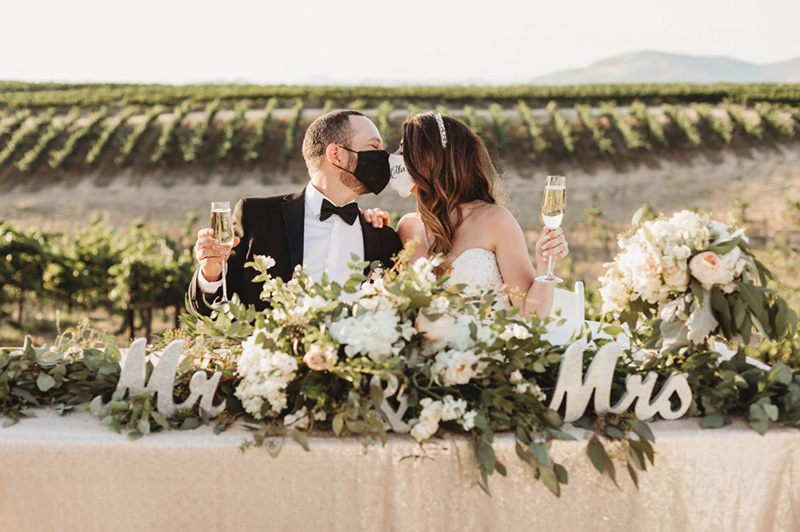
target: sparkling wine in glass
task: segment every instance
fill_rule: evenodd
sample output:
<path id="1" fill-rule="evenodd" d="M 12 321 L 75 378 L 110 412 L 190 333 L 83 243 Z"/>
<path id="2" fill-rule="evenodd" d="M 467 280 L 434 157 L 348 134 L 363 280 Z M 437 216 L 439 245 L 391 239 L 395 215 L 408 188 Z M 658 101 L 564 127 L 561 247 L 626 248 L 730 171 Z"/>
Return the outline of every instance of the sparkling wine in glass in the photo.
<path id="1" fill-rule="evenodd" d="M 214 231 L 214 237 L 220 241 L 220 245 L 225 246 L 232 247 L 234 240 L 230 202 L 212 202 L 211 207 L 211 227 Z M 223 260 L 222 281 L 223 294 L 222 299 L 215 302 L 215 305 L 223 305 L 228 303 L 226 279 L 227 271 L 227 260 Z"/>
<path id="2" fill-rule="evenodd" d="M 543 195 L 541 212 L 543 221 L 546 227 L 552 230 L 561 226 L 566 206 L 566 188 L 564 176 L 547 176 L 545 190 Z M 563 280 L 552 274 L 552 253 L 548 260 L 548 271 L 546 275 L 537 277 L 535 281 L 557 283 Z"/>

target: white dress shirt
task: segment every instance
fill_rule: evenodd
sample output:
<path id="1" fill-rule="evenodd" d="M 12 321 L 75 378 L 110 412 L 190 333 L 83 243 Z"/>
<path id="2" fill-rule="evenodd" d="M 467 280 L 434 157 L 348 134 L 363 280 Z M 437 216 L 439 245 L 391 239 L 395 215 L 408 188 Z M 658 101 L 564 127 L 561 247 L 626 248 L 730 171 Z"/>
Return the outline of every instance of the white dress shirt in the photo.
<path id="1" fill-rule="evenodd" d="M 326 269 L 331 280 L 343 285 L 351 273 L 346 264 L 351 261 L 351 254 L 356 254 L 360 262 L 364 257 L 364 245 L 361 225 L 358 219 L 350 226 L 336 214 L 323 221 L 319 219 L 323 198 L 335 204 L 309 182 L 305 194 L 305 201 L 303 251 L 303 267 L 310 275 L 314 281 L 319 281 Z M 222 281 L 211 282 L 204 278 L 201 270 L 198 276 L 198 284 L 201 291 L 207 294 L 213 294 L 221 287 Z"/>

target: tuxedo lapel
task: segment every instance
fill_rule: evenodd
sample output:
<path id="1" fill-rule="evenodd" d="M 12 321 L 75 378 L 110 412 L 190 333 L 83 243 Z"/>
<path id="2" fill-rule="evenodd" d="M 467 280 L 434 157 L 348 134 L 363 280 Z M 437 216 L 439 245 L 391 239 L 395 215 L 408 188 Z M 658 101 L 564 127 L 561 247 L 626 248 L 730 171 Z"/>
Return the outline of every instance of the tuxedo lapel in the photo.
<path id="1" fill-rule="evenodd" d="M 305 206 L 305 188 L 299 192 L 286 196 L 282 205 L 284 219 L 290 251 L 290 255 L 293 271 L 296 266 L 302 264 L 304 251 L 304 228 Z"/>

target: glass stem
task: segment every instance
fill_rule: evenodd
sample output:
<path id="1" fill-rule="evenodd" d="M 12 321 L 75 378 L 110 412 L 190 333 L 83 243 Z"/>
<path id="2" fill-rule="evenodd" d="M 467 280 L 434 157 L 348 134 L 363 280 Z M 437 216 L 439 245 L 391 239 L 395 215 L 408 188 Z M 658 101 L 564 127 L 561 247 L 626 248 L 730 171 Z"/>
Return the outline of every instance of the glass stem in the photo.
<path id="1" fill-rule="evenodd" d="M 548 271 L 547 275 L 549 276 L 553 276 L 552 269 L 552 261 L 553 259 L 551 254 L 548 258 Z"/>
<path id="2" fill-rule="evenodd" d="M 223 301 L 227 301 L 227 290 L 226 281 L 227 265 L 227 261 L 223 260 L 222 279 L 223 297 Z"/>

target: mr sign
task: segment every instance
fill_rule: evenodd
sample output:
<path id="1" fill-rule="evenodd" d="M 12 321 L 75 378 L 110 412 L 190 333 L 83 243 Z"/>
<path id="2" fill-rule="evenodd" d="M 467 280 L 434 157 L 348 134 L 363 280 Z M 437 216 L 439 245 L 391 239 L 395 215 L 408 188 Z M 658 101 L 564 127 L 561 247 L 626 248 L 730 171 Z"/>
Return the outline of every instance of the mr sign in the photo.
<path id="1" fill-rule="evenodd" d="M 199 399 L 200 405 L 211 417 L 215 417 L 224 411 L 226 404 L 213 405 L 213 398 L 222 374 L 217 371 L 209 380 L 204 371 L 198 371 L 193 375 L 189 385 L 190 395 L 183 403 L 178 404 L 174 403 L 174 389 L 176 372 L 184 343 L 184 340 L 175 340 L 167 346 L 146 383 L 146 339 L 140 338 L 133 342 L 124 360 L 117 390 L 127 389 L 131 396 L 147 391 L 155 391 L 157 398 L 157 411 L 169 418 L 178 410 L 191 409 Z M 97 415 L 104 408 L 102 397 L 98 396 L 91 402 L 91 411 Z"/>
<path id="2" fill-rule="evenodd" d="M 556 387 L 549 408 L 558 411 L 566 395 L 565 422 L 574 422 L 583 415 L 594 392 L 594 410 L 599 413 L 621 414 L 627 410 L 636 402 L 634 411 L 637 418 L 644 420 L 652 417 L 656 414 L 667 420 L 678 419 L 688 411 L 692 400 L 692 393 L 686 378 L 683 374 L 673 374 L 668 377 L 655 397 L 652 396 L 658 375 L 651 371 L 643 380 L 641 375 L 627 375 L 625 383 L 626 391 L 615 405 L 611 405 L 611 386 L 617 359 L 621 353 L 621 346 L 615 342 L 604 345 L 597 353 L 584 376 L 582 371 L 584 344 L 574 343 L 567 348 L 560 366 Z M 677 394 L 680 405 L 676 410 L 672 409 L 670 399 L 673 394 Z"/>

